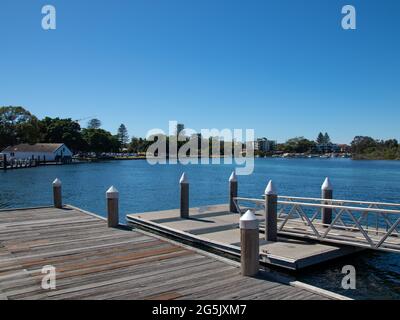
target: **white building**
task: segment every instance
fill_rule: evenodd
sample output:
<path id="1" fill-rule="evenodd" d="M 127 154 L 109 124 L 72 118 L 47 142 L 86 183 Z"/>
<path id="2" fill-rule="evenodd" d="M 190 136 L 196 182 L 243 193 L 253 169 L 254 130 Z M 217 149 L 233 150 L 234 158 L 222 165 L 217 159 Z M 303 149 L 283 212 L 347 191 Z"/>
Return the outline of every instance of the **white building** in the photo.
<path id="1" fill-rule="evenodd" d="M 6 154 L 8 159 L 38 159 L 48 161 L 70 161 L 73 155 L 71 151 L 65 144 L 59 143 L 40 143 L 32 145 L 26 144 L 21 144 L 9 147 L 8 147 L 2 151 L 2 154 Z"/>
<path id="2" fill-rule="evenodd" d="M 258 138 L 254 143 L 254 150 L 257 151 L 268 152 L 273 151 L 276 145 L 276 141 L 269 140 L 266 138 Z"/>
<path id="3" fill-rule="evenodd" d="M 325 143 L 321 144 L 317 144 L 316 148 L 317 152 L 326 153 L 337 153 L 341 151 L 341 149 L 337 144 L 329 143 Z"/>

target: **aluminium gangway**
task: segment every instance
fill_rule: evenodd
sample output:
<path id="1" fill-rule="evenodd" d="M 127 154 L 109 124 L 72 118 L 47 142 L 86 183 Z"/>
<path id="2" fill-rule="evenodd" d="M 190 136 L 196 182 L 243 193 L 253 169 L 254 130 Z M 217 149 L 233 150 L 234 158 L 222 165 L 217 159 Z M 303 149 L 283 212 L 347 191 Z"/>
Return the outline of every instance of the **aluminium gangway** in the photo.
<path id="1" fill-rule="evenodd" d="M 305 238 L 324 242 L 348 245 L 376 250 L 400 253 L 400 204 L 392 203 L 343 200 L 284 196 L 278 196 L 277 222 L 278 235 L 284 235 Z M 240 213 L 244 207 L 253 209 L 258 216 L 262 216 L 261 224 L 264 220 L 265 200 L 252 198 L 236 197 L 235 202 Z M 332 220 L 330 224 L 322 223 L 322 215 L 323 209 L 330 209 L 332 213 Z"/>

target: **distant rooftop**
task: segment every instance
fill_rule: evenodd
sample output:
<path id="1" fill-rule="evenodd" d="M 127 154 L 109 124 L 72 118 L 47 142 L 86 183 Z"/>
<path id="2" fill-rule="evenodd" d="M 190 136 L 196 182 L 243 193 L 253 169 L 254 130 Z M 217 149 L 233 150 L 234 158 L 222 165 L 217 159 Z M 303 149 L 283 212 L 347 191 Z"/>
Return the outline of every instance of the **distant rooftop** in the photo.
<path id="1" fill-rule="evenodd" d="M 64 143 L 38 143 L 33 145 L 29 144 L 21 144 L 13 146 L 9 146 L 1 152 L 53 152 L 60 148 L 63 144 Z"/>

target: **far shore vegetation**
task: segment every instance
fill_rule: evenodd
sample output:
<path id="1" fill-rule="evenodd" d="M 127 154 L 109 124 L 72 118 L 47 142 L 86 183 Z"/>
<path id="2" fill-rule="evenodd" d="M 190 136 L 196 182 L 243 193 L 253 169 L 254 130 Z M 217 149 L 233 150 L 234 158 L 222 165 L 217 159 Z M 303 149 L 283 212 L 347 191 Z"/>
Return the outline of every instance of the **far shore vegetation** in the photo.
<path id="1" fill-rule="evenodd" d="M 129 157 L 115 156 L 116 159 L 137 158 L 143 157 L 147 149 L 153 142 L 139 137 L 129 137 L 128 128 L 122 123 L 115 134 L 101 128 L 101 120 L 93 119 L 87 122 L 86 127 L 82 127 L 79 120 L 44 117 L 46 118 L 40 119 L 21 106 L 6 106 L 0 108 L 0 151 L 9 146 L 25 143 L 33 144 L 38 143 L 65 143 L 75 154 L 80 155 L 94 154 L 98 156 L 105 153 L 129 154 Z M 397 139 L 379 140 L 365 136 L 356 136 L 349 146 L 345 146 L 346 151 L 341 150 L 342 153 L 351 153 L 353 159 L 362 160 L 400 160 L 400 148 Z M 332 144 L 328 133 L 319 133 L 315 141 L 300 137 L 296 137 L 288 140 L 284 143 L 276 144 L 272 150 L 268 152 L 256 151 L 256 155 L 262 157 L 285 153 L 292 154 L 318 154 L 325 153 L 318 150 L 318 146 Z M 223 152 L 224 143 L 228 143 L 221 140 L 221 152 Z"/>

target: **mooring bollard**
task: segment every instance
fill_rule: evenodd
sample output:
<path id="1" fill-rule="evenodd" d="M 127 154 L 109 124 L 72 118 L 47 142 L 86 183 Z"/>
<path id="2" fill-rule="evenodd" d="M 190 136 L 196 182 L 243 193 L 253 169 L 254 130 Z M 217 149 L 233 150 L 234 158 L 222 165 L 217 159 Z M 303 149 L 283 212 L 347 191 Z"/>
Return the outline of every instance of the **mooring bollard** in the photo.
<path id="1" fill-rule="evenodd" d="M 185 173 L 183 173 L 180 179 L 180 214 L 181 218 L 188 218 L 189 216 L 189 183 L 187 177 Z"/>
<path id="2" fill-rule="evenodd" d="M 255 276 L 259 271 L 259 225 L 258 221 L 256 217 L 252 211 L 248 210 L 240 219 L 241 249 L 241 274 L 244 276 Z"/>
<path id="3" fill-rule="evenodd" d="M 62 208 L 62 185 L 61 181 L 57 178 L 53 181 L 52 186 L 53 184 L 53 193 L 54 207 L 57 208 Z"/>
<path id="4" fill-rule="evenodd" d="M 272 180 L 270 180 L 265 191 L 265 240 L 275 242 L 277 241 L 277 192 L 273 183 Z"/>
<path id="5" fill-rule="evenodd" d="M 239 213 L 239 212 L 235 203 L 234 197 L 235 199 L 238 195 L 238 183 L 236 175 L 234 170 L 231 175 L 229 179 L 229 209 L 231 213 Z"/>
<path id="6" fill-rule="evenodd" d="M 113 186 L 112 186 L 107 190 L 106 194 L 107 204 L 107 215 L 108 227 L 117 227 L 119 224 L 119 191 Z"/>
<path id="7" fill-rule="evenodd" d="M 330 200 L 333 199 L 333 189 L 329 178 L 327 177 L 322 185 L 321 190 L 322 191 L 321 198 Z M 332 223 L 332 209 L 330 208 L 322 208 L 322 223 L 328 225 Z M 329 201 L 324 201 L 323 204 L 333 204 Z"/>

